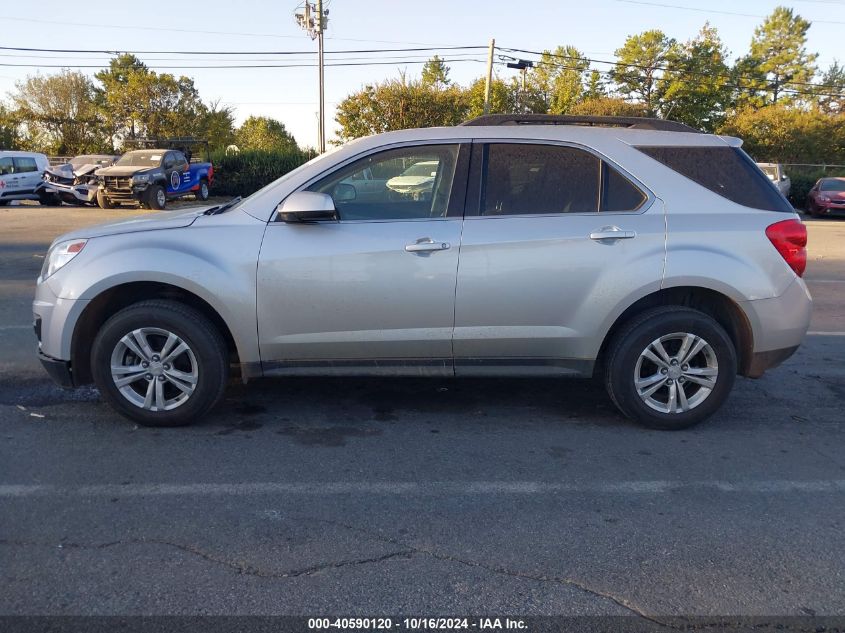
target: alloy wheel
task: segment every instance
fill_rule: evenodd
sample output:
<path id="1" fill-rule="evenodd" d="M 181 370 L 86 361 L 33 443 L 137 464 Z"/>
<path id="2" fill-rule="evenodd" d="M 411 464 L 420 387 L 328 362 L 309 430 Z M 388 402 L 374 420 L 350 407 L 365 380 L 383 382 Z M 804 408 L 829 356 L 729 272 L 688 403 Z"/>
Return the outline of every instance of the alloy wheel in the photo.
<path id="1" fill-rule="evenodd" d="M 125 335 L 117 342 L 111 355 L 111 377 L 120 393 L 135 406 L 152 411 L 166 411 L 174 409 L 185 403 L 195 391 L 199 376 L 197 359 L 187 342 L 172 332 L 159 328 L 146 327 L 133 330 Z"/>
<path id="2" fill-rule="evenodd" d="M 671 414 L 684 413 L 700 405 L 712 392 L 718 377 L 719 370 L 715 351 L 705 339 L 692 333 L 676 332 L 654 340 L 641 352 L 636 364 L 633 377 L 637 394 L 647 406 L 659 412 Z"/>

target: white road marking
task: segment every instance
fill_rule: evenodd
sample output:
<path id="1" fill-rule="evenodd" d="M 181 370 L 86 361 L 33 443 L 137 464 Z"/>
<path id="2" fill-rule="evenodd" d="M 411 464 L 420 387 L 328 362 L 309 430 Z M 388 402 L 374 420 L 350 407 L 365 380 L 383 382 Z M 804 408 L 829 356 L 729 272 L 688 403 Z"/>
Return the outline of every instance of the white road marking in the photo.
<path id="1" fill-rule="evenodd" d="M 809 336 L 845 336 L 845 332 L 839 331 L 828 332 L 824 331 L 808 331 L 807 334 Z"/>
<path id="2" fill-rule="evenodd" d="M 31 330 L 33 328 L 32 323 L 28 325 L 18 325 L 4 326 L 0 326 L 0 331 L 12 330 L 27 329 Z"/>
<path id="3" fill-rule="evenodd" d="M 828 284 L 845 283 L 845 280 L 831 279 L 804 279 L 805 283 L 823 283 Z"/>
<path id="4" fill-rule="evenodd" d="M 652 481 L 631 481 L 572 483 L 529 481 L 411 482 L 286 482 L 159 484 L 107 484 L 68 486 L 41 484 L 0 484 L 0 498 L 61 497 L 89 498 L 193 496 L 296 495 L 325 496 L 353 494 L 429 496 L 434 495 L 467 495 L 474 496 L 497 495 L 573 494 L 660 494 L 679 491 L 697 491 L 735 493 L 765 493 L 774 494 L 800 492 L 805 493 L 845 492 L 845 480 L 772 480 L 732 481 L 720 480 L 691 481 L 656 480 Z"/>

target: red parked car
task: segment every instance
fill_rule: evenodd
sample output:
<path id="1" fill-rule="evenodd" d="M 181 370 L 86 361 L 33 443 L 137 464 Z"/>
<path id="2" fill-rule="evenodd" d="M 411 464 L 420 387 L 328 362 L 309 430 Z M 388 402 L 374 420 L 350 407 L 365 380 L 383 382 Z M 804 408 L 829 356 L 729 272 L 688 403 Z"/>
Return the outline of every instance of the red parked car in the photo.
<path id="1" fill-rule="evenodd" d="M 808 193 L 807 200 L 806 209 L 809 214 L 815 217 L 824 215 L 845 214 L 845 177 L 830 177 L 819 179 Z"/>

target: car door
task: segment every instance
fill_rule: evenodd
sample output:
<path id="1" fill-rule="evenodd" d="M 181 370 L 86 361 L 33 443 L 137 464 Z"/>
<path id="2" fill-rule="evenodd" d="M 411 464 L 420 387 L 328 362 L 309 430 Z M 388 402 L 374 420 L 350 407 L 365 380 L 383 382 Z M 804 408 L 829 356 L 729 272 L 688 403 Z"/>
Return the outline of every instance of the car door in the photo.
<path id="1" fill-rule="evenodd" d="M 306 190 L 332 195 L 340 220 L 308 223 L 269 222 L 258 263 L 258 325 L 261 356 L 265 373 L 423 374 L 452 375 L 451 339 L 454 322 L 454 300 L 469 145 L 451 144 L 416 144 L 375 151 L 339 167 L 305 185 Z M 420 161 L 436 161 L 438 174 L 434 196 L 424 201 L 385 189 L 358 202 L 354 177 L 368 169 L 383 181 Z"/>
<path id="2" fill-rule="evenodd" d="M 18 178 L 18 185 L 22 193 L 32 194 L 41 180 L 41 175 L 35 158 L 30 156 L 19 156 L 14 158 L 15 172 Z"/>
<path id="3" fill-rule="evenodd" d="M 168 194 L 174 194 L 182 192 L 190 187 L 190 174 L 187 168 L 188 163 L 185 157 L 181 152 L 175 151 L 170 151 L 166 153 L 163 162 L 163 166 L 167 180 L 168 180 L 167 189 Z"/>
<path id="4" fill-rule="evenodd" d="M 19 178 L 15 171 L 13 158 L 9 156 L 0 157 L 0 197 L 9 197 L 17 193 L 19 189 L 18 183 Z"/>
<path id="5" fill-rule="evenodd" d="M 454 349 L 456 374 L 514 373 L 581 373 L 590 371 L 609 318 L 626 297 L 650 284 L 658 290 L 663 269 L 665 250 L 665 226 L 662 203 L 617 167 L 588 150 L 564 144 L 501 141 L 473 145 L 472 164 L 456 294 Z"/>

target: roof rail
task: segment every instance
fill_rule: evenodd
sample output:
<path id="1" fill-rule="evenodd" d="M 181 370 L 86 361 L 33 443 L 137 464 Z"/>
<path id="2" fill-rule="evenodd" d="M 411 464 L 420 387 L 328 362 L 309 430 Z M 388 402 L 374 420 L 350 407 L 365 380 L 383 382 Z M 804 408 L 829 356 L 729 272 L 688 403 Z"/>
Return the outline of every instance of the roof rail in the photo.
<path id="1" fill-rule="evenodd" d="M 700 131 L 677 121 L 642 117 L 605 116 L 554 115 L 546 114 L 490 114 L 477 117 L 461 123 L 462 126 L 494 126 L 517 125 L 570 125 L 624 127 L 630 129 L 701 133 Z"/>

